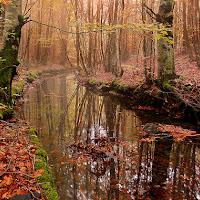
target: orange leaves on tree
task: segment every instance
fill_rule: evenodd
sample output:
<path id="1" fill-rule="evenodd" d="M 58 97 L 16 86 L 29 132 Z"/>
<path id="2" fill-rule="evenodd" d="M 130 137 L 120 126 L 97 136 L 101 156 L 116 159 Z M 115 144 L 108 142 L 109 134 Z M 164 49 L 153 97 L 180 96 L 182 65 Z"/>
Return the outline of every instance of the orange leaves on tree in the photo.
<path id="1" fill-rule="evenodd" d="M 1 3 L 7 5 L 8 5 L 8 2 L 5 0 L 1 0 Z"/>

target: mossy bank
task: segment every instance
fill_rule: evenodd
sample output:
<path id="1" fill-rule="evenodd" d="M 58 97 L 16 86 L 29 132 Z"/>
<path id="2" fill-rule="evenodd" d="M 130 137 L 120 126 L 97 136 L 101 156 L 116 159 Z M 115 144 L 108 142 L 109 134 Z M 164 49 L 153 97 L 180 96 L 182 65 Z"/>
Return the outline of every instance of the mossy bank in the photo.
<path id="1" fill-rule="evenodd" d="M 11 100 L 12 101 L 10 104 L 6 104 L 0 101 L 0 119 L 7 119 L 12 118 L 13 112 L 18 99 L 23 96 L 23 94 L 25 86 L 33 82 L 36 78 L 41 72 L 39 71 L 34 71 L 32 72 L 28 72 L 21 74 L 23 75 L 18 76 L 18 79 L 14 81 L 12 85 L 11 96 L 12 97 Z"/>
<path id="2" fill-rule="evenodd" d="M 32 128 L 26 132 L 28 137 L 30 137 L 31 141 L 32 144 L 36 146 L 37 146 L 37 148 L 35 152 L 35 171 L 39 170 L 40 169 L 44 169 L 44 173 L 39 177 L 38 176 L 37 181 L 41 186 L 43 194 L 45 194 L 49 199 L 50 200 L 56 200 L 58 199 L 58 195 L 54 185 L 54 181 L 53 177 L 52 172 L 48 164 L 48 157 L 46 151 L 43 149 L 38 137 L 37 138 L 37 133 L 36 129 Z"/>
<path id="3" fill-rule="evenodd" d="M 154 109 L 157 111 L 173 117 L 186 120 L 198 125 L 199 127 L 200 117 L 200 107 L 198 103 L 198 98 L 191 98 L 187 101 L 185 100 L 185 96 L 180 93 L 183 89 L 185 94 L 193 95 L 189 93 L 191 89 L 187 87 L 178 83 L 180 82 L 172 81 L 167 81 L 163 82 L 158 79 L 150 83 L 146 83 L 130 86 L 124 82 L 119 79 L 115 79 L 109 82 L 101 82 L 94 78 L 88 78 L 84 84 L 93 90 L 99 91 L 105 93 L 109 93 L 109 95 L 119 96 L 124 97 L 130 102 L 130 105 L 132 105 L 136 108 L 143 106 L 146 110 L 150 109 L 150 110 Z M 195 92 L 195 88 L 193 88 L 192 91 Z"/>

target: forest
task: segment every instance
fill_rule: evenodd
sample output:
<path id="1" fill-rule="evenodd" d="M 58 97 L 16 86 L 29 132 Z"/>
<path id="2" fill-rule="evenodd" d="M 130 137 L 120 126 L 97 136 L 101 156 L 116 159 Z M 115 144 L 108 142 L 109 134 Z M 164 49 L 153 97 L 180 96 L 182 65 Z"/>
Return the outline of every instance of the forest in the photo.
<path id="1" fill-rule="evenodd" d="M 0 199 L 21 200 L 36 199 L 64 200 L 77 199 L 83 200 L 96 199 L 110 200 L 131 199 L 200 199 L 200 155 L 200 0 L 40 0 L 1 0 L 0 5 Z"/>

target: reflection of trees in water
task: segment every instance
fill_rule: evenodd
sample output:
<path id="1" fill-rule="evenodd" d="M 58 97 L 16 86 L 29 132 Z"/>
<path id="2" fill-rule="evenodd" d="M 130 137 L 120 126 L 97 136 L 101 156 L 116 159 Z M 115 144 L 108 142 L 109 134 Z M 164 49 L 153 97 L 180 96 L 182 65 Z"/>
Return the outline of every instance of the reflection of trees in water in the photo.
<path id="1" fill-rule="evenodd" d="M 169 159 L 173 141 L 168 139 L 161 138 L 161 139 L 156 140 L 155 143 L 154 157 L 152 171 L 152 181 L 150 185 L 150 196 L 154 199 L 166 199 L 166 195 L 165 188 L 166 181 L 168 174 L 167 176 L 167 172 L 169 165 Z"/>
<path id="2" fill-rule="evenodd" d="M 174 142 L 166 140 L 159 140 L 152 142 L 140 142 L 137 133 L 142 122 L 136 117 L 134 112 L 123 109 L 120 105 L 114 104 L 109 97 L 103 97 L 96 95 L 82 87 L 77 87 L 72 83 L 68 83 L 66 78 L 60 77 L 57 81 L 47 82 L 37 87 L 36 95 L 29 93 L 30 97 L 33 96 L 33 101 L 27 102 L 25 115 L 29 118 L 35 121 L 35 124 L 40 123 L 44 129 L 40 139 L 44 141 L 44 146 L 49 152 L 53 150 L 59 150 L 63 153 L 50 155 L 50 162 L 53 166 L 56 183 L 61 199 L 138 199 L 150 197 L 152 199 L 170 199 L 170 196 L 175 199 L 195 199 L 197 189 L 200 188 L 199 177 L 199 150 L 194 144 L 186 142 Z M 94 147 L 94 151 L 93 156 L 89 155 L 85 149 L 71 148 L 66 147 L 74 141 L 79 142 L 86 147 Z M 97 151 L 96 147 L 101 148 Z"/>
<path id="3" fill-rule="evenodd" d="M 171 196 L 175 196 L 175 197 L 179 196 L 180 199 L 199 199 L 200 197 L 199 195 L 200 191 L 199 192 L 200 185 L 199 172 L 200 160 L 198 152 L 199 152 L 199 148 L 195 144 L 187 142 L 178 142 L 173 144 L 172 152 L 170 157 L 170 163 L 168 175 L 169 177 L 168 181 L 169 181 L 168 189 Z"/>

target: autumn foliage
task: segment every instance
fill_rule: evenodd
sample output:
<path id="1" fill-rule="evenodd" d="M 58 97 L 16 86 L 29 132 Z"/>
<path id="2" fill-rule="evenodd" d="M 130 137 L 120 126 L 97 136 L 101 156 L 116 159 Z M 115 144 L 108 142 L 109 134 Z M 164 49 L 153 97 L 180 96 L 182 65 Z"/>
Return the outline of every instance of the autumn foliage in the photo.
<path id="1" fill-rule="evenodd" d="M 1 0 L 1 3 L 7 5 L 8 5 L 8 2 L 5 0 Z"/>
<path id="2" fill-rule="evenodd" d="M 33 194 L 37 193 L 41 194 L 41 190 L 39 186 L 36 181 L 36 178 L 40 176 L 44 172 L 43 168 L 35 172 L 34 167 L 35 159 L 34 155 L 36 148 L 35 146 L 29 144 L 29 141 L 25 133 L 28 128 L 23 122 L 18 122 L 14 120 L 10 120 L 9 122 L 1 121 L 0 124 L 0 199 L 8 199 L 14 196 L 29 193 L 34 196 Z"/>

